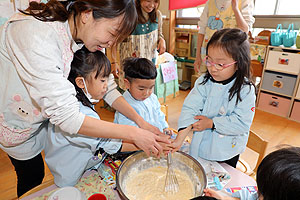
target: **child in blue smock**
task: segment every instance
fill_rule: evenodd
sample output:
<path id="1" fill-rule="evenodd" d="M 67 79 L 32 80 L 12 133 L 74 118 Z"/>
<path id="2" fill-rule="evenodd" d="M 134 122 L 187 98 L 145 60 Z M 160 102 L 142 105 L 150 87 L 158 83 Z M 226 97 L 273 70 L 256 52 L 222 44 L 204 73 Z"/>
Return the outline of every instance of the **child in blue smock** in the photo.
<path id="1" fill-rule="evenodd" d="M 247 39 L 247 34 L 239 29 L 224 29 L 214 33 L 207 45 L 207 55 L 204 60 L 206 64 L 208 71 L 196 80 L 194 87 L 186 98 L 184 102 L 178 122 L 179 133 L 173 144 L 175 150 L 179 149 L 188 132 L 183 129 L 192 127 L 193 135 L 189 153 L 196 159 L 200 158 L 213 161 L 225 162 L 235 168 L 240 155 L 245 149 L 247 142 L 250 128 L 254 116 L 255 106 L 255 86 L 251 83 L 250 72 L 250 58 L 249 43 Z"/>
<path id="2" fill-rule="evenodd" d="M 137 149 L 134 145 L 127 143 L 122 146 L 122 141 L 119 139 L 95 138 L 77 134 L 72 135 L 63 131 L 57 126 L 49 124 L 49 129 L 45 146 L 45 160 L 50 170 L 54 177 L 55 184 L 60 187 L 68 186 L 72 186 L 76 184 L 86 170 L 90 169 L 101 162 L 106 153 L 109 154 L 114 154 L 122 150 L 128 151 L 137 150 Z M 79 110 L 88 116 L 100 119 L 94 108 L 93 104 L 101 100 L 106 93 L 107 89 L 107 81 L 111 71 L 109 59 L 100 51 L 90 52 L 84 47 L 74 54 L 74 58 L 71 64 L 71 70 L 68 79 L 75 87 L 77 93 L 76 97 L 80 103 Z"/>
<path id="3" fill-rule="evenodd" d="M 294 200 L 299 199 L 300 195 L 300 147 L 287 147 L 275 151 L 266 156 L 259 165 L 256 178 L 257 182 L 258 192 L 252 194 L 246 189 L 241 190 L 232 194 L 231 197 L 227 196 L 223 196 L 220 192 L 209 189 L 204 189 L 205 195 L 218 199 L 235 200 Z"/>
<path id="4" fill-rule="evenodd" d="M 157 70 L 154 64 L 149 60 L 145 58 L 128 58 L 124 60 L 123 65 L 125 76 L 124 82 L 127 89 L 124 93 L 123 96 L 125 99 L 145 121 L 158 128 L 162 132 L 167 130 L 168 126 L 163 113 L 160 109 L 161 106 L 156 95 L 152 92 L 155 85 L 155 81 L 157 74 Z M 114 123 L 137 126 L 137 124 L 122 114 L 116 111 Z"/>

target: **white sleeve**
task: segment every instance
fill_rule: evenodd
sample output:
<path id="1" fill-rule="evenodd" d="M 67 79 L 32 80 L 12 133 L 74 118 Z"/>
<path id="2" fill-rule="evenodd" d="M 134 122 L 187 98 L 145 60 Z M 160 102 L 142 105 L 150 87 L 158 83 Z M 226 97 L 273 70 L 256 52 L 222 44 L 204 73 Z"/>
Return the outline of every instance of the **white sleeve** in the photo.
<path id="1" fill-rule="evenodd" d="M 255 19 L 253 16 L 254 8 L 254 3 L 253 1 L 255 0 L 242 0 L 241 7 L 241 13 L 243 17 L 248 25 L 250 31 L 252 28 L 253 23 L 254 25 Z"/>
<path id="2" fill-rule="evenodd" d="M 208 5 L 210 0 L 208 0 L 205 5 L 205 7 L 200 17 L 200 20 L 198 22 L 199 29 L 198 33 L 202 34 L 204 35 L 206 31 L 207 24 L 209 15 L 208 9 Z"/>
<path id="3" fill-rule="evenodd" d="M 11 61 L 13 62 L 22 82 L 28 90 L 30 96 L 37 104 L 41 109 L 42 114 L 45 118 L 49 118 L 51 123 L 57 125 L 63 130 L 71 134 L 77 133 L 83 122 L 85 115 L 79 112 L 79 104 L 76 97 L 75 98 L 76 92 L 74 86 L 67 79 L 64 75 L 64 68 L 63 55 L 59 41 L 63 41 L 54 30 L 47 23 L 35 20 L 26 20 L 10 24 L 7 31 L 6 44 Z"/>
<path id="4" fill-rule="evenodd" d="M 108 90 L 105 96 L 104 95 L 104 100 L 111 106 L 114 101 L 119 97 L 122 96 L 118 90 L 117 89 L 117 85 L 114 79 L 113 73 L 109 75 L 108 86 Z"/>

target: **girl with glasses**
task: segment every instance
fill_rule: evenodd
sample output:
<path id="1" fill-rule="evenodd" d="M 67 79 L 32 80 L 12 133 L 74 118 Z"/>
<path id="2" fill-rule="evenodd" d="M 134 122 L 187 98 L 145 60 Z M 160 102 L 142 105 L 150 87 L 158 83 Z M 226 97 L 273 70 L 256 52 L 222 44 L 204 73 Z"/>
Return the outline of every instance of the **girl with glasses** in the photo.
<path id="1" fill-rule="evenodd" d="M 207 46 L 207 55 L 204 60 L 206 64 L 208 71 L 197 79 L 194 87 L 185 100 L 182 109 L 178 123 L 179 133 L 173 144 L 175 150 L 179 149 L 186 136 L 187 132 L 182 130 L 191 126 L 193 131 L 193 136 L 190 148 L 190 155 L 197 159 L 199 158 L 214 161 L 225 162 L 235 168 L 240 155 L 245 149 L 247 143 L 249 131 L 254 116 L 255 106 L 255 86 L 251 83 L 250 72 L 250 61 L 249 44 L 247 40 L 247 34 L 239 29 L 225 29 L 215 32 Z"/>

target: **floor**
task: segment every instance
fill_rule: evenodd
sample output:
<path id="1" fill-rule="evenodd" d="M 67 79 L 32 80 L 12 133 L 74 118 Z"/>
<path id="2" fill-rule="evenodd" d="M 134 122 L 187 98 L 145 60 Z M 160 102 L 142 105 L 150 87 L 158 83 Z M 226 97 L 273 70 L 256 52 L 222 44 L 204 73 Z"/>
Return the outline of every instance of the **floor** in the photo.
<path id="1" fill-rule="evenodd" d="M 287 144 L 289 145 L 300 146 L 300 123 L 296 122 L 258 110 L 256 110 L 254 120 L 251 129 L 257 133 L 262 137 L 269 142 L 267 153 L 275 150 L 280 145 Z M 0 200 L 7 200 L 16 199 L 16 177 L 14 172 L 13 167 L 8 158 L 6 154 L 0 149 Z M 188 91 L 180 91 L 179 95 L 175 99 L 167 100 L 166 104 L 168 105 L 169 126 L 176 129 L 177 127 L 177 121 L 179 117 L 181 108 L 184 100 L 188 93 Z M 250 150 L 246 150 L 241 157 L 246 161 L 253 167 L 257 159 L 257 155 Z M 99 109 L 99 105 L 97 109 L 101 114 L 101 117 L 103 120 L 112 121 L 114 113 L 105 109 Z M 44 182 L 50 182 L 53 178 L 51 174 L 47 168 Z"/>

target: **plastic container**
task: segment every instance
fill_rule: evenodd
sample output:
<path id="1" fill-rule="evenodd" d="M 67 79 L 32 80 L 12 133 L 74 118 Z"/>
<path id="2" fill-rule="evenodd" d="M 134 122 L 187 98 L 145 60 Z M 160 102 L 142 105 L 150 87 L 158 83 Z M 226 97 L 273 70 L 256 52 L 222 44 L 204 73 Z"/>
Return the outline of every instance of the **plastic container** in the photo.
<path id="1" fill-rule="evenodd" d="M 94 194 L 87 199 L 89 200 L 107 200 L 107 199 L 105 195 L 98 193 L 96 193 Z"/>
<path id="2" fill-rule="evenodd" d="M 61 188 L 56 191 L 49 196 L 48 200 L 71 200 L 69 199 L 76 200 L 86 200 L 85 193 L 84 195 L 81 191 L 74 187 L 64 187 L 62 188 Z"/>

